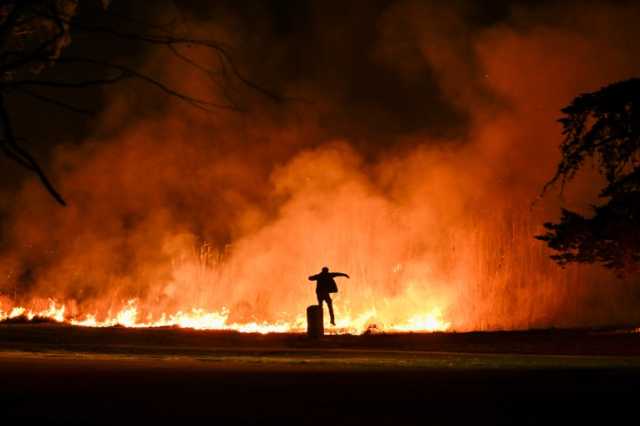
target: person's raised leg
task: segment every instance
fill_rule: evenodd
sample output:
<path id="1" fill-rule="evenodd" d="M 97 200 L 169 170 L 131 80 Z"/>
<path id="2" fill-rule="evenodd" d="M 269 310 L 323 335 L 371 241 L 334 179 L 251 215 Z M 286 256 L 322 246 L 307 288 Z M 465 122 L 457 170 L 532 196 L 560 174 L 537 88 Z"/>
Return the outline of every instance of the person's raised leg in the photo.
<path id="1" fill-rule="evenodd" d="M 335 320 L 333 308 L 332 304 L 332 300 L 328 294 L 325 299 L 327 304 L 330 316 L 331 324 L 335 326 Z"/>

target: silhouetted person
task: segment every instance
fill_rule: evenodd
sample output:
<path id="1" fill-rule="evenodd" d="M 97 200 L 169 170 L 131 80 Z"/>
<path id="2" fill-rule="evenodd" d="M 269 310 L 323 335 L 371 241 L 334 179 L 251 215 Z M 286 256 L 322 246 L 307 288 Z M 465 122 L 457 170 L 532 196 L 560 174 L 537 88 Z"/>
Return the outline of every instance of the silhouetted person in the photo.
<path id="1" fill-rule="evenodd" d="M 308 278 L 311 281 L 317 281 L 316 289 L 316 293 L 318 301 L 318 304 L 322 310 L 322 302 L 325 301 L 328 307 L 332 326 L 335 325 L 335 320 L 330 293 L 334 293 L 338 291 L 337 286 L 333 278 L 342 276 L 343 277 L 350 278 L 347 274 L 339 272 L 329 272 L 329 267 L 323 267 L 321 272 Z"/>

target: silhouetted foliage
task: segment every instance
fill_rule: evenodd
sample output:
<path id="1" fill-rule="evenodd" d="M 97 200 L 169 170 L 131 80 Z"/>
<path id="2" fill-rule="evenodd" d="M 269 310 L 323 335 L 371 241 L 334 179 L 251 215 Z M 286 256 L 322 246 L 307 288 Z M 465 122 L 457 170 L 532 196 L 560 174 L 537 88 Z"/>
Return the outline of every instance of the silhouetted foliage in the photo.
<path id="1" fill-rule="evenodd" d="M 562 158 L 555 175 L 542 191 L 559 181 L 563 187 L 568 180 L 572 179 L 588 158 L 593 158 L 601 175 L 606 179 L 606 185 L 600 192 L 599 197 L 607 200 L 604 204 L 594 207 L 593 217 L 586 217 L 563 208 L 560 223 L 544 223 L 548 233 L 535 237 L 546 242 L 549 247 L 560 253 L 551 257 L 562 266 L 572 262 L 599 263 L 620 273 L 636 272 L 640 264 L 640 79 L 631 79 L 607 86 L 595 92 L 580 95 L 568 106 L 563 109 L 564 117 L 559 120 L 563 124 L 565 139 L 561 146 Z"/>
<path id="2" fill-rule="evenodd" d="M 135 79 L 194 107 L 208 111 L 218 109 L 242 110 L 231 93 L 235 82 L 275 100 L 280 100 L 278 95 L 257 85 L 242 75 L 232 60 L 227 47 L 213 40 L 193 38 L 177 32 L 175 23 L 166 26 L 140 25 L 138 32 L 128 32 L 121 30 L 118 25 L 107 25 L 84 22 L 78 14 L 80 8 L 92 2 L 98 4 L 106 13 L 112 0 L 0 0 L 0 148 L 6 156 L 37 175 L 50 194 L 61 204 L 66 204 L 36 160 L 19 143 L 19 139 L 14 132 L 12 122 L 6 102 L 6 94 L 23 94 L 56 107 L 83 114 L 92 114 L 90 110 L 81 106 L 70 104 L 61 97 L 38 91 L 42 89 L 65 91 L 116 84 L 121 81 Z M 123 44 L 134 43 L 162 47 L 185 65 L 205 74 L 220 90 L 222 99 L 216 101 L 193 96 L 171 87 L 153 76 L 133 66 L 103 60 L 89 53 L 84 56 L 65 56 L 65 49 L 71 43 L 73 34 L 98 34 L 112 39 L 114 52 Z M 218 62 L 211 67 L 200 64 L 189 56 L 188 50 L 194 46 L 213 51 Z M 47 72 L 54 67 L 59 71 L 55 76 Z M 59 75 L 66 75 L 67 79 L 61 79 Z M 83 67 L 80 74 L 77 67 Z"/>

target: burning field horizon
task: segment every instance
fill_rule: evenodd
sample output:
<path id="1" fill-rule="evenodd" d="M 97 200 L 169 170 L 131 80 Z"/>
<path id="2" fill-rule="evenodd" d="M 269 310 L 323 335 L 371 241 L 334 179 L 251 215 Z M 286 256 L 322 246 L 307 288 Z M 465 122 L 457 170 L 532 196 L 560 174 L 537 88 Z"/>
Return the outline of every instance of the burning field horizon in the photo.
<path id="1" fill-rule="evenodd" d="M 579 94 L 640 73 L 640 47 L 629 41 L 637 39 L 638 5 L 629 3 L 613 8 L 597 2 L 514 6 L 504 18 L 475 22 L 478 11 L 469 5 L 436 5 L 401 0 L 385 7 L 361 5 L 366 11 L 349 8 L 339 17 L 319 1 L 303 30 L 291 23 L 298 40 L 276 27 L 252 27 L 250 17 L 223 8 L 215 17 L 190 16 L 189 30 L 204 37 L 216 36 L 235 48 L 234 56 L 249 78 L 286 96 L 284 102 L 273 102 L 245 88 L 234 88 L 246 112 L 206 113 L 126 85 L 123 92 L 105 92 L 106 107 L 82 142 L 65 141 L 49 148 L 49 170 L 70 206 L 57 208 L 34 179 L 26 179 L 6 208 L 0 259 L 0 319 L 44 317 L 78 326 L 177 327 L 270 333 L 303 331 L 305 307 L 315 302 L 314 287 L 306 278 L 325 266 L 349 273 L 352 279 L 341 281 L 334 301 L 338 333 L 495 330 L 640 324 L 640 294 L 636 277 L 619 278 L 595 266 L 572 266 L 562 269 L 549 259 L 550 251 L 535 238 L 564 205 L 586 212 L 599 187 L 595 173 L 583 172 L 559 197 L 558 190 L 537 198 L 559 162 L 559 110 Z M 144 51 L 144 68 L 180 89 L 219 98 L 229 94 L 196 71 L 187 75 L 159 49 Z M 194 47 L 189 54 L 203 64 L 215 63 L 216 58 Z M 359 13 L 369 14 L 371 23 L 356 36 Z"/>

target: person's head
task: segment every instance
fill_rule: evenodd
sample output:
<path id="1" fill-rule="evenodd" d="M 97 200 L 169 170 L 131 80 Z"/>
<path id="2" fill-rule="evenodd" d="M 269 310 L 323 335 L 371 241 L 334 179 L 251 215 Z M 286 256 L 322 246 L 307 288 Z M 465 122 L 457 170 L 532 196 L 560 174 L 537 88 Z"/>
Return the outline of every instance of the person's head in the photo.
<path id="1" fill-rule="evenodd" d="M 329 272 L 329 268 L 325 266 L 322 268 L 322 272 L 324 273 L 328 273 Z"/>

